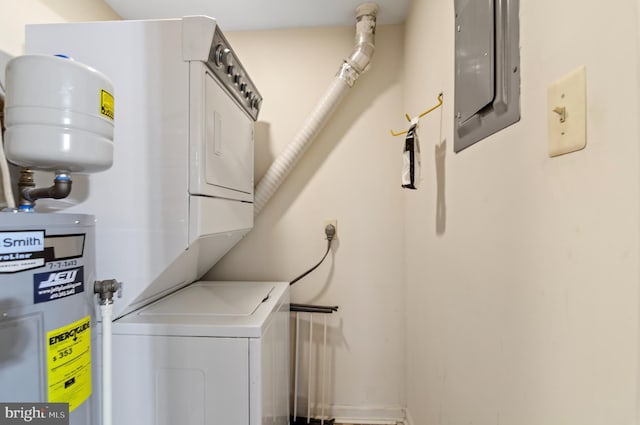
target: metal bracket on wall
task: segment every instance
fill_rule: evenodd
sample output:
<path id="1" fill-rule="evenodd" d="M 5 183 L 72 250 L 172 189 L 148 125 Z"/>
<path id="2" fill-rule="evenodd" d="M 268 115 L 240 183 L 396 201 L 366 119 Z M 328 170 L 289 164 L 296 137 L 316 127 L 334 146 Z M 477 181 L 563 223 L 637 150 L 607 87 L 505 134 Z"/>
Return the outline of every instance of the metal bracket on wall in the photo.
<path id="1" fill-rule="evenodd" d="M 455 120 L 454 151 L 458 152 L 518 121 L 520 117 L 519 16 L 519 0 L 455 0 Z"/>
<path id="2" fill-rule="evenodd" d="M 443 93 L 440 93 L 437 98 L 438 102 L 436 105 L 419 114 L 417 118 L 419 119 L 423 117 L 432 112 L 443 105 Z M 395 132 L 392 130 L 390 130 L 391 135 L 395 137 L 403 135 L 408 133 L 408 130 L 404 130 L 399 132 Z M 410 121 L 411 123 L 412 117 L 405 113 L 405 117 L 409 123 Z"/>

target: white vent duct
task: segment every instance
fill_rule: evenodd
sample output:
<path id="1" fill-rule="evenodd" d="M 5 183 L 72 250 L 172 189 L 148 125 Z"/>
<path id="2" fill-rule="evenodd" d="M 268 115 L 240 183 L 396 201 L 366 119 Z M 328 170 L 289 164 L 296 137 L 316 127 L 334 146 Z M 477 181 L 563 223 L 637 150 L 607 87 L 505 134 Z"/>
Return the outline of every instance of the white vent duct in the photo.
<path id="1" fill-rule="evenodd" d="M 332 113 L 361 74 L 367 70 L 374 52 L 374 38 L 378 6 L 374 3 L 366 3 L 359 6 L 356 10 L 356 44 L 353 52 L 344 62 L 336 76 L 317 105 L 293 140 L 274 161 L 255 189 L 254 214 L 257 216 L 313 141 Z"/>

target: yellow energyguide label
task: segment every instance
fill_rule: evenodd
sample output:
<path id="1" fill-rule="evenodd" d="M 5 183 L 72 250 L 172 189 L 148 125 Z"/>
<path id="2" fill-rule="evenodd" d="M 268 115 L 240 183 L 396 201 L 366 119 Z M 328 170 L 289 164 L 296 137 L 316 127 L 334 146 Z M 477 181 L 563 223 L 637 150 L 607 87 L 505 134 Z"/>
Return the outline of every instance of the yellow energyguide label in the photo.
<path id="1" fill-rule="evenodd" d="M 101 90 L 100 105 L 100 110 L 101 114 L 112 120 L 114 119 L 114 99 L 113 95 L 105 90 Z"/>
<path id="2" fill-rule="evenodd" d="M 91 370 L 91 325 L 90 316 L 86 316 L 80 320 L 63 327 L 47 332 L 48 401 L 68 403 L 70 412 L 79 406 L 90 396 L 92 391 Z"/>

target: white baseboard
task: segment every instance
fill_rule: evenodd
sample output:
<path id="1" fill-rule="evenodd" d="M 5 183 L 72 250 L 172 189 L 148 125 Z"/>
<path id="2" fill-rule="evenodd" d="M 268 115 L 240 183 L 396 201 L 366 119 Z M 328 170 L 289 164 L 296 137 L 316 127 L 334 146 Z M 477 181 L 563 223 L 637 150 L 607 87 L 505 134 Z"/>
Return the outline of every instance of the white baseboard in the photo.
<path id="1" fill-rule="evenodd" d="M 415 425 L 415 422 L 414 422 L 410 412 L 407 408 L 405 411 L 405 418 L 404 425 Z"/>
<path id="2" fill-rule="evenodd" d="M 337 423 L 353 424 L 380 425 L 395 425 L 405 423 L 405 409 L 402 407 L 373 407 L 347 406 L 333 405 L 330 409 Z"/>

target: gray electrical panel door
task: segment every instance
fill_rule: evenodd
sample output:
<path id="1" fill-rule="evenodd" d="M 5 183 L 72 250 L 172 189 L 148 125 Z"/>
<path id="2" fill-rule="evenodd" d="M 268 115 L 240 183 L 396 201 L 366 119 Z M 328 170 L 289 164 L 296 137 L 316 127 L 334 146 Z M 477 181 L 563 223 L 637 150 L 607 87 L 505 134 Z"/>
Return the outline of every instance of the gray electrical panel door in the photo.
<path id="1" fill-rule="evenodd" d="M 456 17 L 455 44 L 455 124 L 454 151 L 457 152 L 520 120 L 519 97 L 520 93 L 518 0 L 454 0 Z"/>

